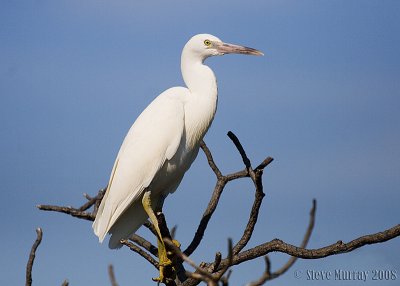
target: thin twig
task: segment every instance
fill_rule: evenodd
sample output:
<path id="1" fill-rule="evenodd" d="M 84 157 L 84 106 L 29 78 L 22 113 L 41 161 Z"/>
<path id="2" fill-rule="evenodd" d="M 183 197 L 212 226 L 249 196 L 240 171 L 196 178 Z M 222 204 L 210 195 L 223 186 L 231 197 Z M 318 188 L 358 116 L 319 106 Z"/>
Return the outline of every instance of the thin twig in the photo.
<path id="1" fill-rule="evenodd" d="M 163 238 L 164 242 L 170 249 L 172 251 L 179 257 L 193 267 L 196 271 L 202 275 L 203 275 L 210 279 L 214 279 L 213 278 L 212 274 L 205 270 L 199 266 L 192 260 L 179 249 L 170 239 L 166 238 Z"/>
<path id="2" fill-rule="evenodd" d="M 253 204 L 248 221 L 242 236 L 240 240 L 236 244 L 233 248 L 233 254 L 238 254 L 247 244 L 251 238 L 256 224 L 258 219 L 259 212 L 263 199 L 265 195 L 263 191 L 263 185 L 262 180 L 263 168 L 253 170 L 249 159 L 246 154 L 242 145 L 237 137 L 230 131 L 228 133 L 229 138 L 232 140 L 239 152 L 242 158 L 250 177 L 252 180 L 255 187 L 255 195 Z M 271 157 L 269 160 L 265 159 L 259 166 L 266 166 L 273 161 Z"/>
<path id="3" fill-rule="evenodd" d="M 238 150 L 242 158 L 243 162 L 247 169 L 250 169 L 251 167 L 251 163 L 245 152 L 243 147 L 240 142 L 236 136 L 233 132 L 229 131 L 227 134 L 230 139 L 231 139 Z"/>
<path id="4" fill-rule="evenodd" d="M 71 207 L 63 207 L 51 205 L 37 205 L 37 208 L 44 211 L 50 211 L 59 212 L 71 215 L 71 216 L 91 221 L 94 221 L 95 217 L 96 216 L 91 213 L 90 213 Z"/>
<path id="5" fill-rule="evenodd" d="M 113 266 L 111 263 L 108 267 L 108 272 L 110 280 L 112 286 L 118 286 L 118 283 L 117 283 L 114 271 Z"/>
<path id="6" fill-rule="evenodd" d="M 133 251 L 137 253 L 149 262 L 157 269 L 158 269 L 159 265 L 158 263 L 151 255 L 144 251 L 140 248 L 127 240 L 128 239 L 124 239 L 120 241 L 121 243 L 122 244 L 128 247 Z"/>
<path id="7" fill-rule="evenodd" d="M 157 231 L 156 230 L 153 224 L 148 220 L 142 225 L 144 226 L 151 231 L 154 236 L 158 237 Z"/>
<path id="8" fill-rule="evenodd" d="M 257 220 L 258 212 L 261 205 L 263 195 L 261 178 L 263 169 L 273 161 L 273 158 L 268 157 L 257 167 L 255 172 L 251 167 L 251 164 L 238 138 L 229 130 L 228 135 L 235 145 L 239 152 L 246 167 L 246 170 L 227 175 L 222 175 L 215 163 L 213 159 L 210 151 L 203 141 L 201 145 L 211 168 L 217 176 L 217 182 L 215 186 L 214 191 L 205 211 L 204 212 L 195 234 L 191 242 L 184 252 L 188 257 L 193 253 L 200 243 L 210 220 L 214 212 L 217 207 L 222 193 L 225 187 L 228 182 L 236 179 L 250 176 L 258 188 L 259 191 L 256 195 L 256 197 L 248 223 L 242 238 L 234 248 L 234 252 L 238 253 L 247 243 L 250 238 Z"/>
<path id="9" fill-rule="evenodd" d="M 36 255 L 36 251 L 42 240 L 42 237 L 43 233 L 41 228 L 37 228 L 36 231 L 37 237 L 35 241 L 32 246 L 29 257 L 28 262 L 26 268 L 26 286 L 31 286 L 32 284 L 32 271 L 34 260 Z"/>
<path id="10" fill-rule="evenodd" d="M 204 277 L 205 280 L 215 280 L 215 278 L 211 273 L 199 266 L 192 260 L 179 249 L 170 239 L 166 238 L 164 238 L 164 243 L 168 246 L 170 250 L 182 260 L 186 262 L 195 269 L 196 269 L 197 274 Z M 187 276 L 192 276 L 193 273 L 187 272 Z"/>
<path id="11" fill-rule="evenodd" d="M 206 229 L 211 218 L 217 207 L 222 193 L 226 184 L 226 180 L 222 178 L 223 179 L 218 179 L 211 198 L 209 202 L 205 211 L 204 212 L 198 227 L 194 236 L 191 242 L 188 247 L 184 250 L 185 255 L 190 256 L 199 245 L 204 235 Z"/>
<path id="12" fill-rule="evenodd" d="M 240 239 L 236 244 L 233 249 L 233 254 L 238 254 L 247 244 L 251 238 L 252 235 L 254 231 L 254 229 L 258 219 L 259 211 L 261 207 L 262 202 L 265 195 L 263 191 L 261 180 L 261 176 L 257 176 L 255 185 L 259 185 L 256 188 L 256 192 L 255 192 L 253 205 L 251 209 L 250 215 L 246 226 L 242 236 Z"/>
<path id="13" fill-rule="evenodd" d="M 164 268 L 164 275 L 168 282 L 168 285 L 176 285 L 175 281 L 177 277 L 177 282 L 184 282 L 187 278 L 186 271 L 182 263 L 182 259 L 174 255 L 174 251 L 171 250 L 168 244 L 166 244 L 167 256 L 172 261 L 172 265 L 168 266 Z M 172 237 L 167 224 L 164 214 L 161 212 L 157 212 L 156 215 L 158 224 L 162 238 L 167 240 L 172 241 Z M 179 249 L 175 244 L 177 241 L 174 242 L 174 247 Z"/>
<path id="14" fill-rule="evenodd" d="M 210 167 L 213 171 L 218 179 L 219 179 L 222 177 L 222 173 L 221 172 L 215 163 L 212 155 L 211 152 L 204 141 L 202 140 L 200 143 L 200 147 L 203 151 L 206 156 L 208 163 Z"/>
<path id="15" fill-rule="evenodd" d="M 272 157 L 268 157 L 264 159 L 254 170 L 254 171 L 261 170 L 265 169 L 273 160 L 273 158 Z"/>
<path id="16" fill-rule="evenodd" d="M 225 259 L 227 262 L 218 273 L 215 278 L 216 281 L 219 281 L 230 267 L 232 266 L 234 252 L 233 254 L 233 243 L 231 238 L 229 238 L 228 241 L 228 254 L 226 259 Z"/>
<path id="17" fill-rule="evenodd" d="M 300 245 L 300 248 L 306 248 L 312 233 L 315 223 L 315 217 L 317 204 L 315 198 L 314 200 L 313 198 L 312 207 L 310 211 L 309 225 L 308 226 L 302 242 Z M 281 275 L 285 273 L 290 267 L 292 267 L 298 258 L 292 256 L 285 265 L 278 270 L 273 273 L 272 274 L 270 279 L 267 280 L 270 280 L 276 278 Z"/>
<path id="18" fill-rule="evenodd" d="M 97 196 L 96 196 L 92 198 L 87 194 L 85 192 L 84 197 L 88 199 L 88 202 L 87 202 L 81 206 L 78 210 L 81 211 L 85 211 L 89 209 L 90 207 L 94 206 L 97 202 L 97 201 L 101 200 L 106 190 L 105 188 L 101 190 L 100 190 Z"/>
<path id="19" fill-rule="evenodd" d="M 266 254 L 264 257 L 265 259 L 266 267 L 265 271 L 261 277 L 255 281 L 248 284 L 248 286 L 259 286 L 264 284 L 268 281 L 276 278 L 280 276 L 286 272 L 291 268 L 298 258 L 293 256 L 290 257 L 286 264 L 276 271 L 272 273 L 270 272 L 271 267 L 271 263 L 268 256 Z M 310 214 L 309 223 L 306 232 L 300 245 L 300 248 L 305 248 L 307 245 L 311 236 L 315 223 L 316 205 L 316 201 L 314 198 Z"/>
<path id="20" fill-rule="evenodd" d="M 218 268 L 220 264 L 222 259 L 222 255 L 221 252 L 217 252 L 215 255 L 215 257 L 214 261 L 212 265 L 212 272 L 215 272 Z"/>
<path id="21" fill-rule="evenodd" d="M 130 236 L 129 239 L 130 240 L 148 251 L 153 255 L 157 257 L 158 256 L 158 252 L 157 247 L 156 247 L 148 241 L 142 237 L 136 234 L 134 234 Z"/>

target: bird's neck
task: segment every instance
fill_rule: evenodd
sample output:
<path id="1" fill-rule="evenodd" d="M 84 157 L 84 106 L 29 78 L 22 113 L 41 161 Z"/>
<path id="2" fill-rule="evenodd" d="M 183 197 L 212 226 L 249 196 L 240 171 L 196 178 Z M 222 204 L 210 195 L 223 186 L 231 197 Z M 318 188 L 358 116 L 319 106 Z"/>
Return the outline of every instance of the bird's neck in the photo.
<path id="1" fill-rule="evenodd" d="M 183 78 L 190 92 L 190 99 L 186 102 L 189 112 L 185 115 L 185 119 L 188 129 L 186 130 L 188 139 L 188 144 L 195 148 L 198 148 L 198 144 L 205 134 L 213 121 L 217 106 L 217 99 L 218 95 L 216 78 L 212 70 L 208 66 L 204 65 L 202 60 L 198 60 L 191 58 L 185 59 L 183 53 L 182 58 L 182 62 L 181 66 Z"/>
<path id="2" fill-rule="evenodd" d="M 182 75 L 185 83 L 191 93 L 197 94 L 203 96 L 210 96 L 216 99 L 217 95 L 217 85 L 216 78 L 212 70 L 207 66 L 203 64 L 203 59 L 194 57 L 187 56 L 186 53 L 182 53 L 181 65 Z"/>

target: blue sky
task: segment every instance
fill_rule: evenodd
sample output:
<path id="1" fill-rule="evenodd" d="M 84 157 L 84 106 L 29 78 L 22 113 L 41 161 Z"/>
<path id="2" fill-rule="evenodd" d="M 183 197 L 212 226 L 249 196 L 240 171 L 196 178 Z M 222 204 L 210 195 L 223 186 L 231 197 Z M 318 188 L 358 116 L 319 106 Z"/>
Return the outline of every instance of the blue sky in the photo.
<path id="1" fill-rule="evenodd" d="M 253 47 L 264 51 L 265 57 L 227 56 L 209 59 L 207 63 L 215 70 L 219 86 L 219 105 L 215 120 L 205 139 L 224 174 L 243 168 L 240 157 L 225 133 L 231 129 L 240 139 L 255 165 L 268 155 L 276 159 L 265 172 L 264 184 L 267 196 L 250 247 L 277 237 L 295 245 L 300 242 L 306 227 L 312 199 L 318 199 L 317 222 L 309 246 L 313 248 L 383 230 L 399 223 L 400 177 L 400 1 L 145 1 L 36 1 L 0 1 L 0 144 L 0 174 L 2 183 L 0 216 L 4 219 L 0 247 L 1 285 L 22 285 L 27 257 L 38 226 L 43 227 L 44 239 L 38 251 L 33 273 L 34 285 L 60 285 L 65 278 L 73 285 L 109 285 L 106 266 L 112 262 L 120 285 L 150 285 L 156 271 L 141 258 L 127 250 L 111 251 L 104 245 L 99 245 L 89 223 L 58 214 L 41 212 L 34 207 L 38 204 L 80 205 L 84 200 L 82 193 L 94 194 L 106 184 L 114 159 L 125 134 L 134 120 L 154 97 L 169 87 L 183 84 L 180 73 L 180 52 L 187 40 L 196 33 L 211 33 L 225 41 Z M 366 247 L 353 253 L 315 261 L 299 261 L 285 276 L 270 283 L 276 285 L 377 285 L 377 281 L 309 281 L 304 277 L 296 279 L 293 271 L 322 270 L 397 270 L 397 280 L 378 282 L 382 285 L 397 285 L 400 273 L 399 253 L 400 239 L 385 244 Z M 165 211 L 170 225 L 178 224 L 178 238 L 185 247 L 191 238 L 212 191 L 214 178 L 201 152 L 177 192 L 166 200 Z M 251 206 L 252 183 L 242 180 L 227 186 L 219 209 L 211 222 L 203 244 L 193 256 L 194 261 L 211 260 L 218 249 L 226 252 L 226 238 L 239 239 Z M 262 274 L 264 262 L 259 259 L 244 266 L 233 268 L 231 285 L 242 285 Z M 288 258 L 284 255 L 272 254 L 272 269 L 277 269 Z"/>

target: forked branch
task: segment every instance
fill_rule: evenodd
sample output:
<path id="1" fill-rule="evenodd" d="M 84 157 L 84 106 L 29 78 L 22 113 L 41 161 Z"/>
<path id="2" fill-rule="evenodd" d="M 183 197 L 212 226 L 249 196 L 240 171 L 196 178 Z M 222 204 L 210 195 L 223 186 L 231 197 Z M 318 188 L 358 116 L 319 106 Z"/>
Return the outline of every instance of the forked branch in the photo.
<path id="1" fill-rule="evenodd" d="M 352 251 L 357 248 L 370 244 L 380 243 L 400 236 L 400 224 L 384 231 L 360 237 L 346 243 L 339 241 L 331 245 L 315 249 L 308 249 L 307 246 L 315 224 L 316 200 L 314 200 L 310 213 L 309 223 L 302 241 L 299 247 L 287 243 L 279 239 L 275 239 L 252 248 L 244 250 L 251 238 L 258 220 L 259 211 L 265 195 L 263 185 L 262 177 L 264 169 L 274 160 L 270 157 L 265 158 L 257 167 L 253 168 L 251 162 L 238 138 L 230 131 L 228 135 L 236 147 L 242 159 L 245 168 L 236 172 L 224 175 L 218 167 L 207 145 L 202 141 L 200 146 L 206 156 L 209 165 L 217 179 L 212 195 L 199 223 L 192 240 L 183 252 L 171 240 L 168 228 L 162 213 L 157 214 L 168 249 L 173 255 L 172 260 L 178 270 L 178 278 L 169 285 L 180 285 L 191 286 L 196 285 L 203 281 L 211 286 L 222 285 L 228 285 L 230 270 L 231 266 L 240 264 L 264 256 L 266 266 L 263 275 L 258 279 L 250 283 L 251 286 L 258 286 L 283 274 L 291 268 L 298 258 L 309 259 L 316 259 Z M 249 218 L 239 241 L 234 246 L 230 240 L 228 251 L 228 256 L 223 259 L 220 252 L 216 253 L 214 261 L 198 265 L 190 259 L 190 255 L 195 251 L 200 244 L 205 234 L 209 222 L 218 206 L 222 195 L 228 183 L 239 178 L 251 178 L 255 190 L 253 204 L 250 211 Z M 93 198 L 85 194 L 87 201 L 80 208 L 40 205 L 37 207 L 42 210 L 61 212 L 82 219 L 92 221 L 95 217 L 97 209 L 105 192 L 104 188 Z M 155 258 L 157 254 L 157 248 L 142 237 L 135 234 L 128 240 L 122 240 L 121 243 L 140 255 L 155 267 L 159 266 Z M 275 272 L 271 272 L 271 261 L 267 255 L 272 252 L 278 252 L 287 254 L 291 256 L 285 264 Z M 195 272 L 188 272 L 183 268 L 183 261 L 194 267 Z M 154 226 L 146 221 L 145 226 L 154 233 Z"/>

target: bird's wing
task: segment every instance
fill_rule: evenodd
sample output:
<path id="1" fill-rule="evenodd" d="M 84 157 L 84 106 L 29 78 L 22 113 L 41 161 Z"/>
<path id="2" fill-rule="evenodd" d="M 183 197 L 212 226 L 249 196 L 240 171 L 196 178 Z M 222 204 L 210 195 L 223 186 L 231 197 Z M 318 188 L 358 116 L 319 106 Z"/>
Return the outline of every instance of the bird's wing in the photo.
<path id="1" fill-rule="evenodd" d="M 114 164 L 107 190 L 99 208 L 93 226 L 94 231 L 101 241 L 119 217 L 134 201 L 139 199 L 143 193 L 144 189 L 149 186 L 157 172 L 161 168 L 165 162 L 173 157 L 177 150 L 181 141 L 184 128 L 184 99 L 188 89 L 182 88 L 172 88 L 159 95 L 141 114 L 132 126 L 125 138 Z"/>

